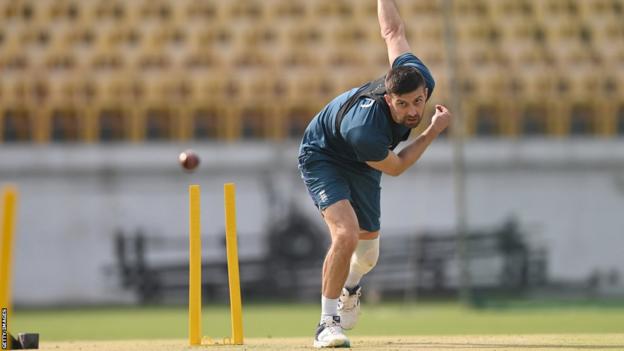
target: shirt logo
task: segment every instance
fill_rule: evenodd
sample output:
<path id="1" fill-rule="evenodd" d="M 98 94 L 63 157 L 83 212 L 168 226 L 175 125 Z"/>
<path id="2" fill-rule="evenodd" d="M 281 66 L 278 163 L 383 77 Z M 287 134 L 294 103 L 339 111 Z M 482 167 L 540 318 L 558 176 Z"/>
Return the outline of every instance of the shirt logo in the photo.
<path id="1" fill-rule="evenodd" d="M 321 202 L 326 202 L 328 198 L 327 193 L 326 195 L 325 190 L 321 190 L 319 193 L 319 195 Z"/>
<path id="2" fill-rule="evenodd" d="M 360 105 L 360 107 L 364 108 L 368 108 L 372 106 L 373 105 L 375 101 L 374 99 L 373 99 L 368 98 L 364 99 Z"/>

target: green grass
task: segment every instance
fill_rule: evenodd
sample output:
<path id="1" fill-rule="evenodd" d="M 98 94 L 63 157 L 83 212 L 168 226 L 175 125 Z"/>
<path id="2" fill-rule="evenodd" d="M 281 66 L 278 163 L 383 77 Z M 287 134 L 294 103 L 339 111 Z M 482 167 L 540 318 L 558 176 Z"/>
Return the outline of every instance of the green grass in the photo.
<path id="1" fill-rule="evenodd" d="M 618 306 L 606 308 L 593 306 L 484 310 L 470 309 L 454 303 L 424 304 L 407 305 L 395 303 L 384 303 L 377 305 L 365 304 L 359 326 L 349 335 L 473 335 L 484 334 L 491 335 L 514 334 L 624 333 L 624 307 Z M 45 340 L 108 340 L 185 338 L 187 334 L 187 310 L 183 307 L 55 309 L 35 310 L 16 310 L 10 321 L 12 330 L 19 332 L 32 331 L 40 333 Z M 303 337 L 312 335 L 319 314 L 320 306 L 313 304 L 250 304 L 243 307 L 244 331 L 245 337 Z M 218 338 L 229 335 L 229 309 L 225 306 L 206 306 L 203 311 L 202 327 L 204 335 Z"/>

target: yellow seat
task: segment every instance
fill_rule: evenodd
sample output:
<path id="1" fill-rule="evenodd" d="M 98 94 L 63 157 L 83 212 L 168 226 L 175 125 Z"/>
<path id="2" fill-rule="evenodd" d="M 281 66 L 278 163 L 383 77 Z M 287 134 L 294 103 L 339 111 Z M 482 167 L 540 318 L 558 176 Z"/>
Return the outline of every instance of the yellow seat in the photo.
<path id="1" fill-rule="evenodd" d="M 624 4 L 619 0 L 593 0 L 591 1 L 578 1 L 577 3 L 580 16 L 587 20 L 598 19 L 602 20 L 621 19 L 621 14 Z"/>
<path id="2" fill-rule="evenodd" d="M 199 138 L 210 138 L 227 139 L 231 140 L 234 138 L 231 126 L 232 107 L 230 94 L 234 87 L 230 85 L 228 77 L 232 74 L 228 71 L 196 70 L 186 78 L 186 83 L 188 90 L 187 102 L 182 104 L 182 114 L 187 122 L 189 130 L 194 130 L 193 134 L 188 137 Z"/>
<path id="3" fill-rule="evenodd" d="M 259 0 L 247 0 L 243 1 L 230 2 L 229 11 L 228 15 L 230 18 L 243 19 L 247 21 L 257 22 L 264 17 L 264 12 L 266 5 L 263 4 L 263 1 Z"/>
<path id="4" fill-rule="evenodd" d="M 84 109 L 82 78 L 79 72 L 70 73 L 64 72 L 53 73 L 52 71 L 45 80 L 38 82 L 44 92 L 41 96 L 41 109 L 37 111 L 37 123 L 43 127 L 40 132 L 44 134 L 39 136 L 40 141 L 67 142 L 76 142 L 89 141 L 93 140 L 93 130 L 91 124 L 92 116 Z"/>
<path id="5" fill-rule="evenodd" d="M 557 21 L 563 18 L 570 20 L 574 20 L 580 16 L 579 1 L 571 0 L 542 0 L 533 2 L 536 18 L 542 22 Z"/>
<path id="6" fill-rule="evenodd" d="M 403 3 L 406 7 L 404 12 L 400 12 L 405 14 L 405 18 L 412 18 L 416 17 L 420 20 L 422 18 L 436 18 L 441 19 L 443 15 L 443 4 L 441 0 L 435 0 L 431 1 L 422 1 Z"/>
<path id="7" fill-rule="evenodd" d="M 291 68 L 286 70 L 281 71 L 274 82 L 273 96 L 272 101 L 279 101 L 277 113 L 279 117 L 275 122 L 279 134 L 274 136 L 277 138 L 292 137 L 300 137 L 307 123 L 313 118 L 315 114 L 337 94 L 339 90 L 335 85 L 335 76 L 321 69 L 313 70 L 308 70 L 304 68 Z"/>
<path id="8" fill-rule="evenodd" d="M 133 138 L 140 140 L 162 141 L 163 140 L 178 140 L 182 138 L 183 133 L 180 126 L 183 106 L 178 105 L 170 102 L 175 96 L 173 87 L 176 81 L 176 75 L 173 71 L 171 75 L 162 75 L 158 73 L 144 72 L 132 78 L 132 87 L 134 103 L 132 108 L 133 118 L 136 124 L 133 127 Z"/>
<path id="9" fill-rule="evenodd" d="M 462 18 L 462 22 L 467 19 L 479 18 L 481 19 L 489 17 L 489 11 L 488 2 L 483 0 L 457 0 L 453 2 L 454 9 L 454 13 L 461 14 Z"/>
<path id="10" fill-rule="evenodd" d="M 28 72 L 29 69 L 32 69 L 32 60 L 30 55 L 28 55 L 19 39 L 19 32 L 12 30 L 0 29 L 0 34 L 3 39 L 0 43 L 0 69 L 5 73 L 8 71 L 19 71 Z"/>
<path id="11" fill-rule="evenodd" d="M 112 0 L 110 1 L 97 1 L 91 4 L 86 3 L 82 6 L 86 6 L 87 12 L 84 17 L 81 15 L 81 20 L 83 24 L 92 23 L 90 24 L 97 23 L 98 25 L 105 23 L 120 23 L 127 24 L 135 22 L 140 16 L 138 8 L 141 4 L 140 0 L 134 1 L 128 1 Z M 91 22 L 83 22 L 85 21 L 93 21 Z"/>
<path id="12" fill-rule="evenodd" d="M 515 135 L 560 135 L 559 126 L 558 122 L 560 113 L 556 95 L 556 75 L 551 68 L 541 65 L 530 65 L 522 69 L 516 69 L 510 79 L 510 96 L 506 101 L 509 105 L 509 119 L 512 123 L 512 127 Z"/>
<path id="13" fill-rule="evenodd" d="M 132 136 L 131 106 L 135 102 L 128 77 L 123 71 L 117 71 L 115 72 L 102 72 L 89 76 L 83 83 L 85 97 L 82 104 L 83 110 L 89 117 L 89 125 L 92 130 L 91 140 L 108 141 L 113 141 L 130 140 Z"/>
<path id="14" fill-rule="evenodd" d="M 581 135 L 605 135 L 610 134 L 608 124 L 613 122 L 606 120 L 612 118 L 611 114 L 612 100 L 607 98 L 601 89 L 611 73 L 591 65 L 579 66 L 569 65 L 575 69 L 565 69 L 560 72 L 557 83 L 558 89 L 558 99 L 562 124 L 560 130 L 562 134 Z"/>
<path id="15" fill-rule="evenodd" d="M 33 125 L 31 115 L 31 111 L 25 107 L 15 107 L 3 106 L 2 110 L 0 110 L 0 143 L 13 142 L 29 142 L 33 140 Z"/>
<path id="16" fill-rule="evenodd" d="M 487 0 L 486 2 L 489 9 L 491 19 L 498 19 L 504 21 L 519 18 L 529 22 L 535 18 L 535 9 L 534 0 Z"/>
<path id="17" fill-rule="evenodd" d="M 0 142 L 13 141 L 29 141 L 34 139 L 34 132 L 35 126 L 33 120 L 34 116 L 31 107 L 29 95 L 32 89 L 32 82 L 22 73 L 18 71 L 13 70 L 4 73 L 0 77 Z"/>
<path id="18" fill-rule="evenodd" d="M 509 111 L 510 105 L 507 101 L 510 97 L 509 87 L 510 85 L 509 76 L 502 74 L 503 70 L 499 67 L 493 66 L 481 66 L 483 67 L 468 70 L 460 71 L 460 85 L 462 101 L 462 112 L 466 119 L 466 131 L 469 135 L 488 136 L 492 136 L 515 135 L 515 130 L 514 121 L 509 120 Z"/>
<path id="19" fill-rule="evenodd" d="M 216 22 L 222 22 L 228 19 L 228 15 L 227 10 L 228 2 L 216 1 L 185 1 L 180 4 L 182 13 L 183 13 L 180 18 L 184 18 L 188 22 L 201 22 L 208 26 Z"/>
<path id="20" fill-rule="evenodd" d="M 23 0 L 21 1 L 11 1 L 9 2 L 14 3 L 15 7 L 9 9 L 14 18 L 18 19 L 21 23 L 48 25 L 53 18 L 52 11 L 55 1 L 49 0 L 44 0 L 40 1 L 36 0 Z"/>
<path id="21" fill-rule="evenodd" d="M 344 20 L 348 20 L 352 19 L 355 12 L 354 8 L 348 1 L 342 0 L 321 0 L 315 2 L 314 15 L 317 18 L 321 18 L 325 19 L 334 18 Z"/>

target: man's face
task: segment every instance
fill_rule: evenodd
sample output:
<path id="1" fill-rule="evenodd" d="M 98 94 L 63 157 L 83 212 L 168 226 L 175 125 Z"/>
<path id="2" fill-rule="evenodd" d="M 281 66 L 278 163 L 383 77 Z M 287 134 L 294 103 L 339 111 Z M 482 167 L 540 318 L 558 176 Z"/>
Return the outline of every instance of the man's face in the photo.
<path id="1" fill-rule="evenodd" d="M 421 87 L 413 91 L 401 95 L 391 94 L 386 94 L 384 97 L 390 108 L 393 120 L 397 123 L 405 126 L 409 128 L 413 128 L 417 127 L 422 119 L 425 107 L 427 92 L 427 88 Z"/>

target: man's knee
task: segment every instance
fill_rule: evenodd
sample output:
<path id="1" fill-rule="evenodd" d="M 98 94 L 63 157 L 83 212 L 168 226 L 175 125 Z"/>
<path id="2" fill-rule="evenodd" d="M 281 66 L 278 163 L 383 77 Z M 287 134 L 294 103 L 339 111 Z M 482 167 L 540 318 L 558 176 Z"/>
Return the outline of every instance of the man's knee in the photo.
<path id="1" fill-rule="evenodd" d="M 352 253 L 355 249 L 358 243 L 359 227 L 358 221 L 354 211 L 348 200 L 342 200 L 323 210 L 324 218 L 331 232 L 332 245 L 342 250 L 348 251 Z"/>
<path id="2" fill-rule="evenodd" d="M 352 253 L 355 251 L 358 244 L 358 234 L 357 230 L 348 226 L 337 226 L 334 231 L 332 238 L 332 245 L 337 247 L 343 250 L 348 251 Z"/>
<path id="3" fill-rule="evenodd" d="M 371 271 L 377 263 L 379 256 L 379 238 L 371 240 L 359 240 L 359 241 L 351 259 L 351 270 L 363 275 Z"/>

